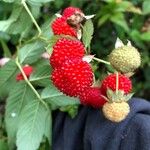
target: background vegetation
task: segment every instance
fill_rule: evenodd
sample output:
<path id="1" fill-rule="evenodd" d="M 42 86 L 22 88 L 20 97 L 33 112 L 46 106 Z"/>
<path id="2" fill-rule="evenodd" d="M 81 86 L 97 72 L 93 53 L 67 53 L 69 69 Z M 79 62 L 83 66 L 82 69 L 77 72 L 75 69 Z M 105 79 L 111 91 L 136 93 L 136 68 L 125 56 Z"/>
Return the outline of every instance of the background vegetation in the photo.
<path id="1" fill-rule="evenodd" d="M 32 76 L 30 80 L 36 87 L 39 93 L 43 91 L 42 98 L 47 100 L 49 96 L 47 91 L 49 87 L 42 89 L 38 87 L 46 87 L 47 83 L 49 79 L 45 77 L 43 81 L 38 78 L 42 76 L 47 76 L 50 74 L 50 70 L 47 61 L 43 61 L 38 57 L 46 50 L 51 51 L 51 42 L 52 32 L 50 28 L 50 24 L 54 17 L 54 14 L 59 12 L 70 5 L 78 7 L 87 15 L 95 14 L 96 15 L 92 20 L 94 24 L 94 33 L 91 45 L 91 53 L 96 55 L 98 57 L 107 60 L 107 56 L 114 47 L 117 36 L 126 43 L 128 38 L 134 46 L 138 48 L 142 56 L 142 64 L 133 77 L 133 83 L 135 94 L 135 96 L 142 97 L 150 101 L 150 25 L 150 0 L 129 0 L 131 1 L 123 0 L 53 0 L 55 1 L 47 0 L 26 0 L 26 3 L 41 29 L 37 30 L 33 20 L 23 5 L 24 0 L 0 0 L 0 57 L 4 57 L 15 58 L 18 53 L 21 64 L 31 64 L 40 71 Z M 6 142 L 7 140 L 9 143 L 9 147 L 14 147 L 15 133 L 18 127 L 14 124 L 12 124 L 18 120 L 12 121 L 7 115 L 12 108 L 6 110 L 6 122 L 8 126 L 5 127 L 4 123 L 4 111 L 6 99 L 8 96 L 9 91 L 10 93 L 9 100 L 17 98 L 26 91 L 27 95 L 34 98 L 34 95 L 27 90 L 29 90 L 24 83 L 18 84 L 14 90 L 15 80 L 11 80 L 19 70 L 12 60 L 4 69 L 0 69 L 0 144 L 0 150 L 8 149 Z M 93 64 L 95 73 L 97 79 L 101 80 L 111 68 L 107 68 L 102 64 Z M 48 144 L 41 144 L 40 150 L 44 150 Z M 24 89 L 18 95 L 10 94 L 13 93 L 18 93 L 19 89 Z M 18 137 L 23 135 L 21 128 Z M 29 149 L 33 150 L 36 148 L 36 144 Z M 48 142 L 45 138 L 42 143 L 46 143 Z M 39 105 L 37 104 L 33 103 L 34 108 Z M 7 128 L 8 136 L 7 136 L 5 128 Z M 15 130 L 9 132 L 13 127 Z M 22 145 L 22 150 L 24 145 L 19 141 Z M 12 106 L 11 103 L 6 105 Z M 42 135 L 47 131 L 43 131 Z M 44 70 L 49 70 L 45 73 Z M 40 34 L 41 30 L 43 34 Z M 13 92 L 9 90 L 13 89 Z M 47 114 L 50 112 L 44 112 Z M 7 84 L 5 81 L 7 79 Z M 39 139 L 40 137 L 35 138 Z"/>

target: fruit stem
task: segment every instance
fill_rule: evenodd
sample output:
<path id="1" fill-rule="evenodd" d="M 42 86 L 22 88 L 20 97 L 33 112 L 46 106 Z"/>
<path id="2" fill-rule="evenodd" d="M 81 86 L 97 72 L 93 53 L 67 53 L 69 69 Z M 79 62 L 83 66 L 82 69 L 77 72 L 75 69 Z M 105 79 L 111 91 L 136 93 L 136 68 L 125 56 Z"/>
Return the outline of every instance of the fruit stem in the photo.
<path id="1" fill-rule="evenodd" d="M 119 82 L 119 76 L 117 71 L 116 73 L 116 94 L 118 94 Z"/>
<path id="2" fill-rule="evenodd" d="M 95 57 L 92 58 L 97 61 L 105 64 L 110 65 L 110 62 L 106 61 L 103 60 Z"/>
<path id="3" fill-rule="evenodd" d="M 42 32 L 40 28 L 32 14 L 27 5 L 25 1 L 27 0 L 22 0 L 21 2 L 29 15 L 32 21 L 36 27 L 39 33 L 38 36 L 40 36 Z"/>
<path id="4" fill-rule="evenodd" d="M 30 82 L 24 72 L 18 60 L 18 56 L 16 59 L 16 64 L 21 72 L 23 76 L 25 81 L 29 86 L 35 94 L 39 100 L 44 106 L 45 104 L 45 106 L 49 111 L 48 105 L 44 102 L 39 94 Z"/>

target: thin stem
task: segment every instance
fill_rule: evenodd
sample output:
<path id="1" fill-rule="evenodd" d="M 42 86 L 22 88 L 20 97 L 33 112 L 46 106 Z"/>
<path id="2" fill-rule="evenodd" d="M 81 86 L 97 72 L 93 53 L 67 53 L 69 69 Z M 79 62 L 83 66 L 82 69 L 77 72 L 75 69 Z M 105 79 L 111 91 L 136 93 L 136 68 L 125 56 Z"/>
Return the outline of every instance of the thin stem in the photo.
<path id="1" fill-rule="evenodd" d="M 40 36 L 42 32 L 40 28 L 32 14 L 27 5 L 25 1 L 27 0 L 22 0 L 22 3 L 27 12 L 31 18 L 32 21 L 36 27 L 39 33 L 38 36 Z"/>
<path id="2" fill-rule="evenodd" d="M 16 59 L 16 63 L 23 76 L 25 81 L 29 86 L 35 94 L 39 100 L 44 106 L 45 104 L 45 106 L 48 110 L 48 107 L 46 103 L 44 102 L 39 94 L 30 82 L 24 72 L 18 60 L 18 56 Z"/>
<path id="3" fill-rule="evenodd" d="M 116 73 L 116 94 L 118 94 L 119 82 L 119 76 L 117 71 Z"/>
<path id="4" fill-rule="evenodd" d="M 93 59 L 97 61 L 105 64 L 110 65 L 110 62 L 106 61 L 103 60 L 95 57 Z"/>

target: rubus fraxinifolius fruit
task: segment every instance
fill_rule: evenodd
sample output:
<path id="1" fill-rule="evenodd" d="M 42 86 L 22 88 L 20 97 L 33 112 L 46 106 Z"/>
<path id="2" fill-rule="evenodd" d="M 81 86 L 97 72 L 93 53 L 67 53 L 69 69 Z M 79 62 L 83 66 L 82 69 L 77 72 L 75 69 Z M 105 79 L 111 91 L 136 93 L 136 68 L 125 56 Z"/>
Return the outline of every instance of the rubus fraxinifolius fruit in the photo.
<path id="1" fill-rule="evenodd" d="M 70 58 L 65 61 L 61 66 L 61 67 L 55 69 L 53 73 L 52 74 L 51 78 L 53 82 L 53 83 L 60 91 L 69 96 L 73 96 L 75 97 L 79 96 L 80 93 L 84 91 L 84 88 L 89 87 L 93 84 L 93 72 L 90 64 L 85 61 L 84 61 L 80 58 L 76 58 L 76 57 L 74 58 Z"/>
<path id="2" fill-rule="evenodd" d="M 62 39 L 59 39 L 53 47 L 53 51 L 50 58 L 50 63 L 53 68 L 55 68 L 59 67 L 64 63 L 66 59 L 68 59 L 72 57 L 76 57 L 81 58 L 83 57 L 85 53 L 85 49 L 83 44 L 79 40 L 75 40 L 64 38 L 60 38 Z"/>
<path id="3" fill-rule="evenodd" d="M 102 82 L 100 87 L 95 87 L 93 83 L 94 79 L 93 80 L 94 74 L 91 66 L 85 58 L 85 49 L 81 41 L 77 40 L 78 36 L 78 31 L 82 29 L 81 24 L 86 17 L 83 12 L 79 9 L 75 7 L 68 7 L 62 12 L 62 16 L 58 15 L 60 16 L 52 23 L 52 29 L 55 35 L 60 35 L 61 38 L 57 41 L 53 47 L 53 51 L 50 58 L 50 63 L 53 68 L 53 73 L 52 71 L 51 79 L 53 83 L 60 91 L 69 96 L 78 97 L 81 103 L 81 104 L 91 106 L 95 108 L 99 108 L 102 107 L 102 110 L 106 118 L 112 121 L 117 122 L 124 120 L 130 111 L 130 108 L 127 102 L 131 97 L 132 83 L 128 75 L 134 72 L 140 66 L 141 62 L 141 58 L 139 52 L 131 44 L 123 45 L 117 47 L 111 52 L 109 56 L 109 60 L 108 64 L 112 65 L 115 70 L 115 73 L 109 74 Z M 68 38 L 66 35 L 72 36 L 74 40 Z M 116 75 L 116 70 L 117 72 L 118 75 Z M 104 62 L 103 60 L 99 62 Z"/>
<path id="4" fill-rule="evenodd" d="M 140 54 L 137 49 L 130 44 L 131 45 L 123 45 L 120 47 L 116 48 L 110 53 L 109 57 L 109 61 L 114 68 L 118 71 L 122 73 L 131 73 L 133 72 L 140 66 L 141 62 L 141 58 Z"/>

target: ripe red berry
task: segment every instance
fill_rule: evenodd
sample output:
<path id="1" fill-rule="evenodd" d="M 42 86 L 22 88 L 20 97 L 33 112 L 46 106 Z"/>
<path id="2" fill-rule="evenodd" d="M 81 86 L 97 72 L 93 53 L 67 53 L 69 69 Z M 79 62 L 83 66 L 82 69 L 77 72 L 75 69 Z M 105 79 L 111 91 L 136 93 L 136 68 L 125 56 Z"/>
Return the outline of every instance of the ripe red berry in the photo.
<path id="1" fill-rule="evenodd" d="M 72 40 L 63 38 L 58 40 L 53 48 L 53 50 L 52 54 L 50 58 L 50 63 L 53 68 L 55 68 L 59 67 L 63 64 L 65 60 L 71 57 L 80 57 L 80 58 L 84 56 L 85 48 L 84 50 L 84 45 L 78 40 Z"/>
<path id="2" fill-rule="evenodd" d="M 82 59 L 77 58 L 73 58 L 65 61 L 64 63 L 60 68 L 56 69 L 57 71 L 57 74 L 56 73 L 52 75 L 52 80 L 55 86 L 61 91 L 65 94 L 69 96 L 78 96 L 82 91 L 83 93 L 84 88 L 91 86 L 93 82 L 93 74 L 91 66 L 86 62 L 81 60 Z M 59 77 L 58 73 L 59 74 L 61 74 Z"/>
<path id="3" fill-rule="evenodd" d="M 53 71 L 51 75 L 51 79 L 54 85 L 61 91 L 63 91 L 65 87 L 65 79 L 62 71 L 60 70 L 62 69 L 57 69 L 53 70 Z"/>
<path id="4" fill-rule="evenodd" d="M 33 71 L 33 70 L 32 66 L 25 66 L 22 68 L 27 78 L 29 78 L 31 74 Z M 16 79 L 17 81 L 24 80 L 24 78 L 22 74 L 23 73 L 19 73 L 18 75 L 17 73 Z"/>
<path id="5" fill-rule="evenodd" d="M 63 13 L 63 16 L 67 18 L 75 14 L 76 13 L 82 13 L 82 12 L 79 8 L 73 7 L 69 6 L 71 7 L 66 7 L 68 8 L 64 9 Z"/>
<path id="6" fill-rule="evenodd" d="M 56 35 L 62 35 L 60 34 L 68 35 L 72 36 L 77 37 L 77 31 L 67 23 L 67 21 L 65 17 L 59 17 L 58 19 L 57 17 L 55 21 L 54 19 L 54 23 L 53 21 L 51 28 L 52 26 L 53 33 Z"/>
<path id="7" fill-rule="evenodd" d="M 107 76 L 102 82 L 101 89 L 103 94 L 106 95 L 106 92 L 108 88 L 114 91 L 116 90 L 116 74 L 111 74 Z M 119 81 L 118 86 L 118 90 L 121 90 L 125 92 L 125 94 L 127 94 L 131 91 L 132 87 L 132 85 L 131 80 L 126 76 L 121 74 L 120 73 L 118 77 Z"/>
<path id="8" fill-rule="evenodd" d="M 95 108 L 99 108 L 103 106 L 106 101 L 102 96 L 100 88 L 96 87 L 89 87 L 85 89 L 84 90 L 80 95 L 79 97 L 80 99 L 81 104 L 91 106 Z"/>

